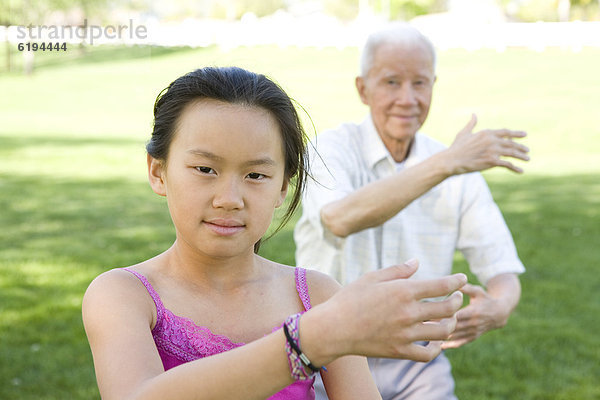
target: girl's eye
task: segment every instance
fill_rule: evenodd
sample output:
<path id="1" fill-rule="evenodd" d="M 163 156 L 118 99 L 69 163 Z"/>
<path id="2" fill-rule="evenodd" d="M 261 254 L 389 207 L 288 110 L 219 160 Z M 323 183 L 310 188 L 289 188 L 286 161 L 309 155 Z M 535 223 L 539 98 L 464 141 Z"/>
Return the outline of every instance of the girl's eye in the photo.
<path id="1" fill-rule="evenodd" d="M 249 176 L 247 177 L 253 180 L 257 180 L 264 179 L 266 176 L 264 174 L 256 173 L 252 172 L 254 173 L 250 173 L 246 176 Z"/>
<path id="2" fill-rule="evenodd" d="M 208 167 L 198 166 L 200 167 L 195 167 L 198 171 L 202 173 L 209 174 L 214 173 L 214 170 L 212 168 Z"/>

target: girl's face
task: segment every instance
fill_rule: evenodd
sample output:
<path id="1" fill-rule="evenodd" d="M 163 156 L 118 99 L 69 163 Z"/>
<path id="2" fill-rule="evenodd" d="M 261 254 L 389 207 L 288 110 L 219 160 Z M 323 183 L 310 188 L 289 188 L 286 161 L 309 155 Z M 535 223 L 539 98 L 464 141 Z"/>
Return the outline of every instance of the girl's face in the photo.
<path id="1" fill-rule="evenodd" d="M 180 117 L 177 130 L 170 146 L 167 165 L 149 156 L 149 174 L 151 186 L 156 193 L 166 196 L 170 213 L 176 229 L 178 239 L 197 251 L 212 257 L 227 257 L 252 252 L 254 244 L 264 235 L 271 221 L 274 209 L 282 204 L 287 191 L 287 181 L 284 176 L 285 161 L 281 134 L 277 123 L 271 114 L 264 109 L 205 99 L 187 105 Z"/>

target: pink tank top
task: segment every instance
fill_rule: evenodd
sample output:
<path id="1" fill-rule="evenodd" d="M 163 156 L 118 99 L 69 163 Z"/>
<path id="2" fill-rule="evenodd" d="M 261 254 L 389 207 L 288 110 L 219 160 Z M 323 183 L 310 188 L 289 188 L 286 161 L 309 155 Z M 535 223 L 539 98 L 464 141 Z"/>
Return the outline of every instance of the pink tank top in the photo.
<path id="1" fill-rule="evenodd" d="M 244 345 L 246 343 L 235 343 L 225 336 L 214 334 L 206 327 L 198 326 L 190 319 L 174 315 L 171 311 L 165 308 L 158 294 L 146 278 L 138 272 L 127 268 L 122 268 L 137 277 L 147 289 L 156 306 L 157 317 L 156 324 L 152 331 L 153 337 L 164 366 L 165 371 L 181 364 L 227 351 Z M 267 399 L 268 400 L 315 400 L 315 394 L 313 386 L 315 379 L 303 381 L 297 381 Z M 302 268 L 295 268 L 296 289 L 305 309 L 309 310 L 311 306 L 306 279 L 306 270 Z M 282 327 L 280 326 L 273 329 L 274 332 Z"/>

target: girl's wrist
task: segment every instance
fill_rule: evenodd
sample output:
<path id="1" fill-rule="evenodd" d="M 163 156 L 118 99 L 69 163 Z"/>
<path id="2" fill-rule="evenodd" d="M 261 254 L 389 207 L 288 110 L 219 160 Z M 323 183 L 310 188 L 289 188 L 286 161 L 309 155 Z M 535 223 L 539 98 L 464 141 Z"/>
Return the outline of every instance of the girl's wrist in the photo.
<path id="1" fill-rule="evenodd" d="M 336 318 L 327 318 L 323 305 L 310 310 L 301 316 L 299 323 L 299 334 L 302 350 L 314 365 L 321 367 L 326 365 L 338 358 L 344 355 L 341 346 L 342 342 L 337 337 L 335 333 L 335 327 L 328 327 Z"/>

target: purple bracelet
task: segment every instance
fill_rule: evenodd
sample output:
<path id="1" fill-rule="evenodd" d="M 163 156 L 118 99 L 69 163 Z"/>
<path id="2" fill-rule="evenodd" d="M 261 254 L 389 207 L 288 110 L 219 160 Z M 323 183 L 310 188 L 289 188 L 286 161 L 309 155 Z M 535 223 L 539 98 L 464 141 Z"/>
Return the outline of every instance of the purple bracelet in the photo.
<path id="1" fill-rule="evenodd" d="M 288 358 L 288 362 L 290 369 L 292 378 L 296 380 L 307 380 L 313 378 L 321 368 L 315 367 L 301 350 L 299 340 L 299 320 L 302 314 L 300 313 L 291 316 L 287 318 L 283 326 L 283 330 L 286 337 L 286 342 L 285 347 Z M 307 372 L 307 367 L 311 371 Z"/>

